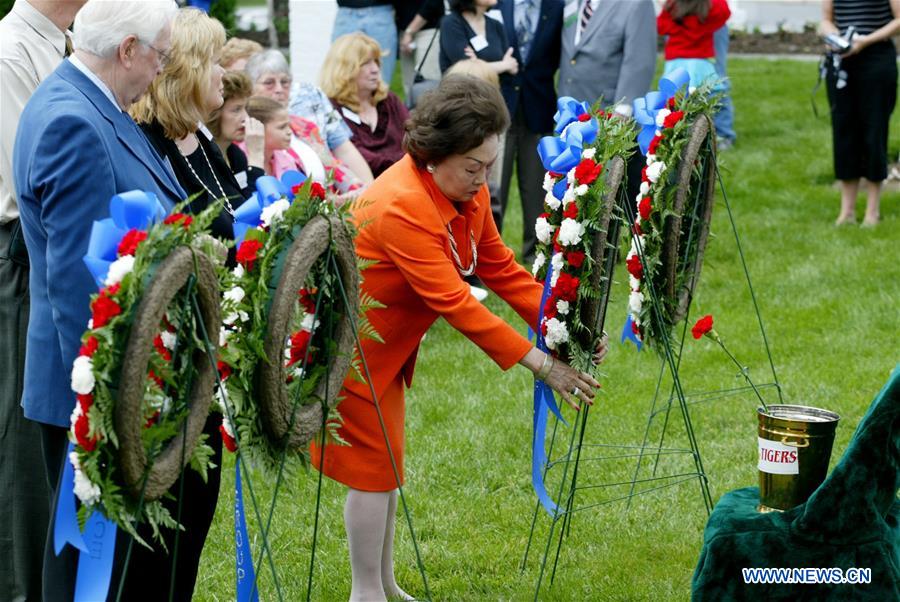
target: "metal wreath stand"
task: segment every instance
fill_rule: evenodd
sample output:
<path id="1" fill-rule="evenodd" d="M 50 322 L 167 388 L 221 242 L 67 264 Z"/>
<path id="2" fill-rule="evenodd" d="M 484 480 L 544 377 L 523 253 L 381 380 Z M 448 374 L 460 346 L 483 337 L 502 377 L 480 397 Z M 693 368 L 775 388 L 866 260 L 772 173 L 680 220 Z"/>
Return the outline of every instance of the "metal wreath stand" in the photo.
<path id="1" fill-rule="evenodd" d="M 587 405 L 577 414 L 567 441 L 558 436 L 559 419 L 555 420 L 551 434 L 544 477 L 558 478 L 558 511 L 551 516 L 534 593 L 534 600 L 539 600 L 545 574 L 552 557 L 548 588 L 554 583 L 564 541 L 571 533 L 572 518 L 575 513 L 625 500 L 629 508 L 632 498 L 696 480 L 707 514 L 711 512 L 713 504 L 689 410 L 690 405 L 749 393 L 751 386 L 686 394 L 680 376 L 680 365 L 693 293 L 698 283 L 707 241 L 717 181 L 727 211 L 772 374 L 772 382 L 755 385 L 776 389 L 780 399 L 781 390 L 732 211 L 716 161 L 715 132 L 710 119 L 704 115 L 692 124 L 688 143 L 684 149 L 676 172 L 678 187 L 672 213 L 664 222 L 662 264 L 656 282 L 648 281 L 645 293 L 653 299 L 655 330 L 663 333 L 659 372 L 642 442 L 638 445 L 584 443 L 590 409 Z M 618 213 L 606 229 L 604 244 L 594 244 L 595 260 L 603 269 L 596 283 L 602 292 L 594 312 L 596 332 L 604 326 L 622 221 L 630 226 L 635 220 L 635 206 L 625 198 L 621 167 L 607 172 L 607 194 L 604 198 L 607 214 Z M 590 473 L 580 465 L 587 461 L 592 468 L 602 461 L 635 460 L 631 477 L 615 482 L 592 482 Z M 680 410 L 688 447 L 664 447 L 665 438 L 674 404 Z M 539 501 L 535 506 L 529 535 L 520 569 L 525 572 L 536 533 L 541 506 Z M 690 467 L 666 474 L 659 461 L 686 458 Z M 656 441 L 651 441 L 651 426 L 661 414 L 663 423 Z M 591 495 L 615 490 L 618 486 L 624 492 L 595 501 Z M 670 337 L 671 325 L 684 320 L 680 333 Z M 665 309 L 661 299 L 670 299 L 675 302 Z M 643 249 L 638 245 L 638 255 L 644 264 Z M 669 391 L 665 396 L 663 385 L 667 379 Z M 642 474 L 649 464 L 650 474 Z M 576 494 L 582 503 L 576 505 Z"/>

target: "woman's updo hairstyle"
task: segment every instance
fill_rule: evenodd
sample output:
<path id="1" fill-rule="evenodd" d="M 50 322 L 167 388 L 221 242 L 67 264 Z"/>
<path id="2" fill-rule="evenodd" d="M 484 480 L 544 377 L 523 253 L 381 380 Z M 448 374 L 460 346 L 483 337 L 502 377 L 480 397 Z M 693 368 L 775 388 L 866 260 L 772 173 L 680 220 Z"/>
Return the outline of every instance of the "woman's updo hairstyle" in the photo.
<path id="1" fill-rule="evenodd" d="M 499 89 L 484 81 L 469 75 L 450 75 L 445 77 L 435 89 L 424 94 L 405 125 L 404 147 L 420 169 L 429 164 L 437 164 L 452 155 L 465 153 L 479 146 L 490 136 L 504 134 L 510 123 L 509 114 Z"/>

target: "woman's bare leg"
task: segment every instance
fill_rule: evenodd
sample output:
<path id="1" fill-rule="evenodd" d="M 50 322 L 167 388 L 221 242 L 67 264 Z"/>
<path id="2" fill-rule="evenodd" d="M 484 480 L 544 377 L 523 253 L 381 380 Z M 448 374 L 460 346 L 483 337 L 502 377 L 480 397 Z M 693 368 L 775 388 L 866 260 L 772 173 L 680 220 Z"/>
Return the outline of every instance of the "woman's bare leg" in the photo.
<path id="1" fill-rule="evenodd" d="M 867 205 L 863 225 L 868 226 L 874 226 L 880 221 L 880 199 L 882 183 L 880 180 L 876 182 L 867 182 Z"/>
<path id="2" fill-rule="evenodd" d="M 841 198 L 841 206 L 839 215 L 836 221 L 836 225 L 841 225 L 855 222 L 855 209 L 859 183 L 858 179 L 852 180 L 840 180 Z"/>

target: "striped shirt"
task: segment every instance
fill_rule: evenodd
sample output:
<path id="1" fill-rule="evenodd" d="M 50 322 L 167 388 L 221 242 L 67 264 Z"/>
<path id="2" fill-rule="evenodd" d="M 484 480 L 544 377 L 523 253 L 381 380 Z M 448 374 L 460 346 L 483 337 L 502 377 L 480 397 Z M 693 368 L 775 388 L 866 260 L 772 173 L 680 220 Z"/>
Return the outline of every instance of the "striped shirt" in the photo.
<path id="1" fill-rule="evenodd" d="M 870 34 L 888 23 L 894 18 L 890 6 L 890 0 L 834 0 L 833 7 L 834 22 L 844 36 L 849 26 L 854 26 L 858 34 Z"/>

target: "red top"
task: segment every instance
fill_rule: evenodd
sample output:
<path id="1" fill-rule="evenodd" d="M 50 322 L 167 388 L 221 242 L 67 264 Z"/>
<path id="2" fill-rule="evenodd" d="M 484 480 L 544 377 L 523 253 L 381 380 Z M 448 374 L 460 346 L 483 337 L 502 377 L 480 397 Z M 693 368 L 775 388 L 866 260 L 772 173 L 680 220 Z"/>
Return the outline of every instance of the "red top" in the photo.
<path id="1" fill-rule="evenodd" d="M 387 97 L 377 104 L 377 123 L 374 132 L 368 124 L 363 123 L 355 113 L 332 100 L 334 107 L 343 117 L 352 132 L 352 141 L 367 162 L 376 178 L 405 155 L 402 146 L 404 132 L 404 124 L 409 116 L 409 112 L 401 100 L 390 91 Z"/>
<path id="2" fill-rule="evenodd" d="M 711 0 L 709 12 L 706 19 L 702 21 L 695 15 L 689 15 L 677 23 L 664 7 L 657 18 L 658 34 L 668 36 L 664 51 L 666 60 L 686 58 L 695 58 L 706 59 L 715 57 L 713 34 L 727 22 L 731 12 L 726 0 Z"/>

